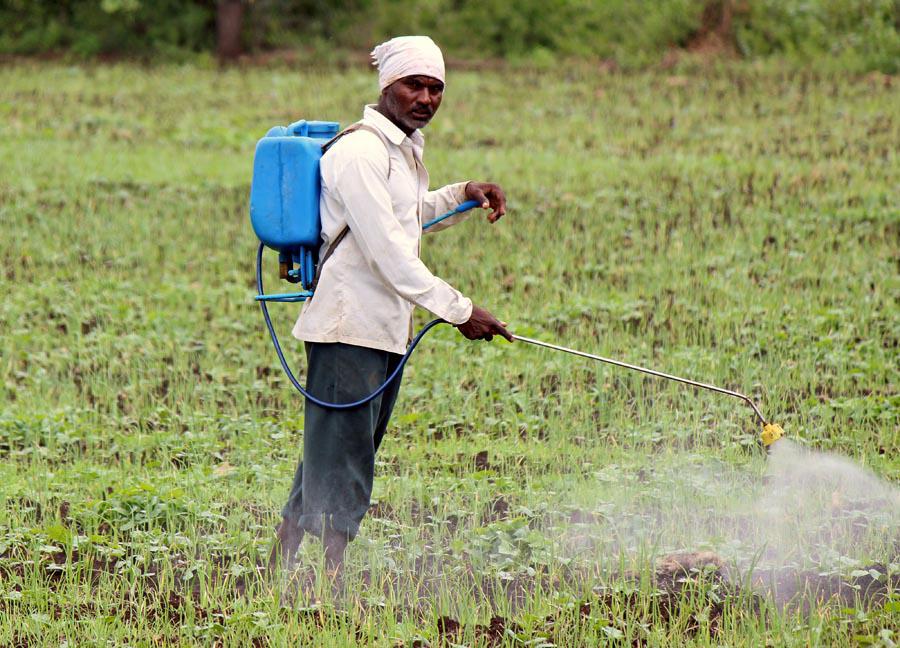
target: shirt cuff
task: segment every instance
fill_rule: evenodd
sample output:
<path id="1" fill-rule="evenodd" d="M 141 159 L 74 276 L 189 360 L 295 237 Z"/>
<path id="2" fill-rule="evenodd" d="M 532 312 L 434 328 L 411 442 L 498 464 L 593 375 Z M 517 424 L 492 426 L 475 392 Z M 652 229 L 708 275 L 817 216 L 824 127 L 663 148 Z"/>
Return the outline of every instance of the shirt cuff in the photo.
<path id="1" fill-rule="evenodd" d="M 454 183 L 448 186 L 451 188 L 451 194 L 457 202 L 457 205 L 461 204 L 467 200 L 466 192 L 465 191 L 466 187 L 470 181 L 462 181 L 464 182 Z"/>
<path id="2" fill-rule="evenodd" d="M 442 319 L 454 325 L 462 324 L 470 319 L 473 308 L 472 301 L 440 278 L 435 277 L 435 283 L 432 289 L 414 301 L 418 305 L 430 311 Z"/>
<path id="3" fill-rule="evenodd" d="M 455 316 L 453 320 L 447 319 L 448 322 L 454 325 L 460 325 L 470 320 L 474 305 L 471 299 L 464 297 L 461 306 L 461 310 L 454 314 Z"/>

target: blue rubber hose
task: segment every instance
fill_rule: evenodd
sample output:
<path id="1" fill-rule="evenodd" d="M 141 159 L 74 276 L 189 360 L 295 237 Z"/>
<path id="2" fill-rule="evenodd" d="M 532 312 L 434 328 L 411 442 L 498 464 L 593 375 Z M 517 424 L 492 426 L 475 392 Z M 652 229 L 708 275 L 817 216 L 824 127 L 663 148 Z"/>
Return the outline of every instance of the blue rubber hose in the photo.
<path id="1" fill-rule="evenodd" d="M 480 201 L 473 200 L 469 200 L 462 203 L 450 211 L 423 224 L 423 230 L 428 229 L 434 225 L 456 215 L 464 212 L 481 205 Z"/>
<path id="2" fill-rule="evenodd" d="M 285 358 L 269 314 L 266 301 L 259 300 L 265 322 L 280 362 L 292 385 L 306 398 L 311 402 L 323 408 L 337 410 L 349 410 L 363 405 L 378 397 L 399 375 L 418 344 L 427 333 L 437 325 L 447 323 L 441 319 L 435 319 L 424 326 L 415 336 L 397 366 L 385 382 L 369 395 L 356 401 L 345 403 L 333 403 L 322 400 L 314 396 L 304 389 L 294 375 Z M 262 257 L 265 245 L 260 243 L 257 253 L 256 276 L 258 294 L 264 295 L 262 272 Z"/>

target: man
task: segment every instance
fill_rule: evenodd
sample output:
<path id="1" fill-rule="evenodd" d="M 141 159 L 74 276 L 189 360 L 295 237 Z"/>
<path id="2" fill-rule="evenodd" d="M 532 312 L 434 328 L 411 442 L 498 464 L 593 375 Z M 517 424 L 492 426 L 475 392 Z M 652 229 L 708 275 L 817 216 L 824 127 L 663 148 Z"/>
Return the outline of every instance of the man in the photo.
<path id="1" fill-rule="evenodd" d="M 305 303 L 292 334 L 306 343 L 308 363 L 307 389 L 317 397 L 334 402 L 351 402 L 372 393 L 394 371 L 411 337 L 413 306 L 421 306 L 457 327 L 466 338 L 491 340 L 495 333 L 513 341 L 504 324 L 430 272 L 418 257 L 423 223 L 473 198 L 492 210 L 487 219 L 493 224 L 506 213 L 506 200 L 499 185 L 465 181 L 428 192 L 428 175 L 422 161 L 424 140 L 419 130 L 428 124 L 440 106 L 445 83 L 444 63 L 440 49 L 426 36 L 397 37 L 374 48 L 372 55 L 379 72 L 380 97 L 377 104 L 366 106 L 362 122 L 332 141 L 321 161 L 322 194 L 320 204 L 323 243 L 320 252 L 320 272 L 314 298 Z M 339 573 L 347 543 L 353 539 L 370 504 L 375 454 L 383 437 L 400 387 L 399 377 L 375 400 L 352 410 L 326 410 L 306 401 L 303 451 L 269 563 L 290 566 L 305 531 L 323 539 L 328 570 Z M 439 230 L 464 220 L 465 215 L 455 216 L 430 229 Z"/>

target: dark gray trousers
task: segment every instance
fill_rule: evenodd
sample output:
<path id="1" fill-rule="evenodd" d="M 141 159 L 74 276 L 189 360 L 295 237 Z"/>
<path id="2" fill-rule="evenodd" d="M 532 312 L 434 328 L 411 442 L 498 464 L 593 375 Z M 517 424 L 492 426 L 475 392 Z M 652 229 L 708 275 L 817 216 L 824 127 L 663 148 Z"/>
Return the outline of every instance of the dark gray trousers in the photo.
<path id="1" fill-rule="evenodd" d="M 305 531 L 320 537 L 326 530 L 344 534 L 351 540 L 356 536 L 361 521 L 369 507 L 374 475 L 375 454 L 385 433 L 400 387 L 401 375 L 378 397 L 366 404 L 350 410 L 328 410 L 306 400 L 302 459 L 297 468 L 288 501 L 281 512 L 286 521 L 299 525 Z M 396 367 L 403 356 L 383 351 L 341 343 L 306 343 L 308 366 L 306 390 L 319 399 L 340 403 L 357 400 L 369 394 L 381 385 Z"/>

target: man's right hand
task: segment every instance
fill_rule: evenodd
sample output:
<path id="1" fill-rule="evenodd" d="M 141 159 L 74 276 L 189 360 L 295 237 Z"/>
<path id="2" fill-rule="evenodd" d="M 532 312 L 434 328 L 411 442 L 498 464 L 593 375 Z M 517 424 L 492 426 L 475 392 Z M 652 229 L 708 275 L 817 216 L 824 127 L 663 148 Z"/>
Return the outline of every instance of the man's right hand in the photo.
<path id="1" fill-rule="evenodd" d="M 487 341 L 491 341 L 494 334 L 501 335 L 510 342 L 514 340 L 513 336 L 506 328 L 506 323 L 498 321 L 488 310 L 473 305 L 473 309 L 470 317 L 468 321 L 462 324 L 456 325 L 459 331 L 467 338 L 471 340 L 476 340 L 483 339 Z"/>

